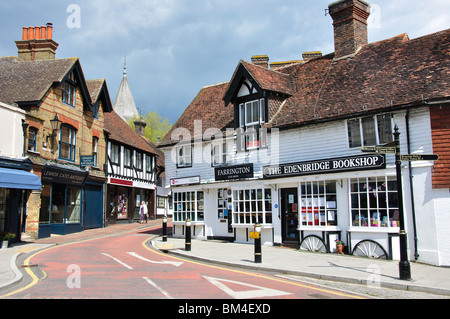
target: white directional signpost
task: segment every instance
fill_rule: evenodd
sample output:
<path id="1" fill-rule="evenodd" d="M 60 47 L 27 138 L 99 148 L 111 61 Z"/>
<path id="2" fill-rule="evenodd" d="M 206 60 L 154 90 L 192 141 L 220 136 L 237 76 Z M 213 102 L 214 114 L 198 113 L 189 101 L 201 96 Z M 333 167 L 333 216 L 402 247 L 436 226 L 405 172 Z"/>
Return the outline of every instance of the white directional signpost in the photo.
<path id="1" fill-rule="evenodd" d="M 384 145 L 373 147 L 362 147 L 361 152 L 365 153 L 388 154 L 395 154 L 396 160 L 397 189 L 399 209 L 400 229 L 400 249 L 401 259 L 399 265 L 399 274 L 400 280 L 411 280 L 411 274 L 410 265 L 407 252 L 407 235 L 405 229 L 405 223 L 403 206 L 402 185 L 402 176 L 401 167 L 402 161 L 406 161 L 410 162 L 415 161 L 435 161 L 439 160 L 439 155 L 409 155 L 411 154 L 405 155 L 400 154 L 400 134 L 398 126 L 396 124 L 394 135 L 394 142 Z"/>

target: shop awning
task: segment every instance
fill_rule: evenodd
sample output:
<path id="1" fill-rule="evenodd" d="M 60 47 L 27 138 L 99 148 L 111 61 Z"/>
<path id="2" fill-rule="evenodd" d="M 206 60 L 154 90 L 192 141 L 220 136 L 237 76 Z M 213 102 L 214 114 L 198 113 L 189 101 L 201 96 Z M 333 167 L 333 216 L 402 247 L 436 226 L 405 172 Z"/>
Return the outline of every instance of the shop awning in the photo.
<path id="1" fill-rule="evenodd" d="M 20 189 L 29 190 L 41 190 L 42 186 L 40 178 L 36 175 L 26 171 L 13 169 L 0 168 L 0 188 Z"/>

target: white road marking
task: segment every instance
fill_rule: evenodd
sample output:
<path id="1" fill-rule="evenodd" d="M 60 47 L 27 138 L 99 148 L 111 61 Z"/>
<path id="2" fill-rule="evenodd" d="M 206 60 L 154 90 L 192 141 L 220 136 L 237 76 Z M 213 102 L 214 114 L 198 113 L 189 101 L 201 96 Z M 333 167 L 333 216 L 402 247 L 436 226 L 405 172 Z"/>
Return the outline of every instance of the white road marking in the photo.
<path id="1" fill-rule="evenodd" d="M 140 259 L 147 262 L 157 264 L 169 264 L 174 266 L 177 267 L 181 266 L 184 263 L 182 262 L 177 262 L 167 261 L 163 261 L 157 262 L 159 261 L 153 261 L 145 258 L 141 256 L 134 252 L 128 252 L 130 255 Z"/>
<path id="2" fill-rule="evenodd" d="M 258 286 L 241 282 L 224 279 L 204 276 L 202 276 L 206 279 L 211 283 L 225 292 L 232 297 L 236 299 L 249 299 L 267 297 L 271 297 L 287 295 L 291 295 L 293 293 L 290 293 L 273 289 Z M 228 287 L 222 282 L 226 282 L 236 284 L 253 288 L 252 290 L 240 291 L 235 291 Z"/>
<path id="3" fill-rule="evenodd" d="M 143 279 L 145 279 L 148 283 L 159 291 L 165 296 L 169 299 L 175 299 L 169 295 L 165 290 L 160 287 L 155 283 L 147 277 L 143 277 Z"/>
<path id="4" fill-rule="evenodd" d="M 116 258 L 109 255 L 105 253 L 101 253 L 104 255 L 114 260 L 118 263 L 127 268 L 131 270 L 133 269 L 132 267 L 128 265 Z"/>

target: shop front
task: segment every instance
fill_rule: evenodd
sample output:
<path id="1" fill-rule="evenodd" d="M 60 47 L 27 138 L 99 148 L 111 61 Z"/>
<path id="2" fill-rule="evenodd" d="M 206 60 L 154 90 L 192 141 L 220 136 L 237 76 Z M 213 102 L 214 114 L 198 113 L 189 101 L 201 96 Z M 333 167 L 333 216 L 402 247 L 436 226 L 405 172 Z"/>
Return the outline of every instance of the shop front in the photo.
<path id="1" fill-rule="evenodd" d="M 20 241 L 21 233 L 25 231 L 26 223 L 26 204 L 31 191 L 40 191 L 42 186 L 39 177 L 29 172 L 31 170 L 32 164 L 29 159 L 16 159 L 0 157 L 0 233 L 13 233 L 15 236 L 15 241 Z"/>
<path id="2" fill-rule="evenodd" d="M 82 223 L 83 219 L 83 209 L 84 205 L 83 190 L 88 173 L 87 171 L 82 170 L 72 167 L 55 164 L 44 166 L 41 173 L 42 188 L 41 195 L 41 201 L 39 219 L 39 238 L 43 238 L 48 237 L 52 234 L 64 235 L 82 231 L 83 229 Z"/>
<path id="3" fill-rule="evenodd" d="M 113 223 L 126 221 L 131 222 L 140 219 L 139 210 L 142 200 L 146 203 L 148 210 L 148 215 L 150 219 L 155 219 L 156 193 L 155 186 L 152 184 L 140 183 L 136 181 L 113 178 L 108 178 L 107 203 L 108 210 L 107 211 L 107 218 L 109 223 Z"/>
<path id="4" fill-rule="evenodd" d="M 377 258 L 399 259 L 399 245 L 398 241 L 399 227 L 399 214 L 395 168 L 386 168 L 386 157 L 381 155 L 363 155 L 357 156 L 272 166 L 263 168 L 264 180 L 272 180 L 278 190 L 279 194 L 281 233 L 281 244 L 294 246 L 303 250 L 317 252 L 336 252 L 336 240 L 343 241 L 347 248 L 347 252 L 351 254 Z"/>

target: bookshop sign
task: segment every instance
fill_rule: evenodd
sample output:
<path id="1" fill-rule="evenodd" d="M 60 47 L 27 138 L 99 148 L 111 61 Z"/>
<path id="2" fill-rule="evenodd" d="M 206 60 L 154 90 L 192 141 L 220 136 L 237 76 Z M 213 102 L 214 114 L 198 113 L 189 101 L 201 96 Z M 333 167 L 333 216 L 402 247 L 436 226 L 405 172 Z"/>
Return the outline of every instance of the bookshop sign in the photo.
<path id="1" fill-rule="evenodd" d="M 367 155 L 328 159 L 295 163 L 263 167 L 263 174 L 264 178 L 273 178 L 297 176 L 334 173 L 339 173 L 351 171 L 369 170 L 376 169 L 382 169 L 386 168 L 385 155 L 372 154 Z"/>

